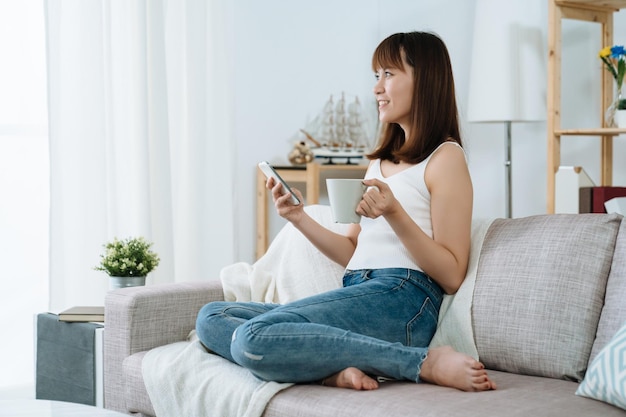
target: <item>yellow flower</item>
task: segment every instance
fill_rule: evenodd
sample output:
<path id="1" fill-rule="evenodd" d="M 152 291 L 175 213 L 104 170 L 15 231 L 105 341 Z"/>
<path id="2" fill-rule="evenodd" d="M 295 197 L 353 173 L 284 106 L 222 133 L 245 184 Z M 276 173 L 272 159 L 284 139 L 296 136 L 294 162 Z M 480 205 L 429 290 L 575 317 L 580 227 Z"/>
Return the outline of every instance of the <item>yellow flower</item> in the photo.
<path id="1" fill-rule="evenodd" d="M 606 46 L 598 53 L 599 57 L 605 65 L 606 69 L 611 73 L 616 82 L 618 91 L 621 91 L 624 78 L 626 74 L 626 51 L 623 45 Z"/>
<path id="2" fill-rule="evenodd" d="M 599 56 L 600 58 L 605 57 L 609 57 L 607 56 L 611 55 L 611 48 L 610 46 L 606 46 L 608 47 L 604 47 L 601 51 L 600 49 Z"/>

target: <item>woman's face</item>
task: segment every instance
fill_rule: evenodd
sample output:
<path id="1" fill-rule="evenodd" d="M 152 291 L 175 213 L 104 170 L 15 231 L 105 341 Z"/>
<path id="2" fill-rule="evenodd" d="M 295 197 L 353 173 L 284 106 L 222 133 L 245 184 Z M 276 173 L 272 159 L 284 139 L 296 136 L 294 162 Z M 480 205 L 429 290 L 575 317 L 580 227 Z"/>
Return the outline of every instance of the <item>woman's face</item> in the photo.
<path id="1" fill-rule="evenodd" d="M 409 127 L 411 107 L 413 96 L 414 85 L 413 76 L 413 68 L 405 63 L 403 54 L 403 68 L 380 68 L 376 71 L 375 76 L 377 80 L 373 90 L 378 103 L 379 115 L 379 121 L 389 123 L 397 123 L 407 132 Z"/>

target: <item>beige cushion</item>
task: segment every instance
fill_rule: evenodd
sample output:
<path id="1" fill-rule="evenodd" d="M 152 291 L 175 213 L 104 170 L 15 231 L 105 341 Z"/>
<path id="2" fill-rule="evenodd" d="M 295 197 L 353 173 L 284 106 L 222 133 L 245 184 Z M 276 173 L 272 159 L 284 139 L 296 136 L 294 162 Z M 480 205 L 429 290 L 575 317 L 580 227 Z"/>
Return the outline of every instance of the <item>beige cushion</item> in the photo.
<path id="1" fill-rule="evenodd" d="M 454 416 L 473 417 L 490 417 L 566 416 L 570 417 L 581 416 L 624 417 L 624 411 L 602 402 L 576 396 L 576 383 L 567 381 L 491 371 L 490 375 L 498 385 L 498 390 L 465 394 L 455 389 L 425 383 L 397 382 L 386 382 L 377 390 L 367 392 L 325 387 L 318 385 L 295 385 L 277 394 L 268 405 L 262 417 L 289 417 L 352 416 L 367 417 L 371 416 L 442 417 Z"/>
<path id="2" fill-rule="evenodd" d="M 615 241 L 621 219 L 619 215 L 582 214 L 556 214 L 535 216 L 517 219 L 497 219 L 487 232 L 479 262 L 472 313 L 476 343 L 480 358 L 488 368 L 517 373 L 580 381 L 584 376 L 603 304 L 605 287 L 613 256 Z"/>

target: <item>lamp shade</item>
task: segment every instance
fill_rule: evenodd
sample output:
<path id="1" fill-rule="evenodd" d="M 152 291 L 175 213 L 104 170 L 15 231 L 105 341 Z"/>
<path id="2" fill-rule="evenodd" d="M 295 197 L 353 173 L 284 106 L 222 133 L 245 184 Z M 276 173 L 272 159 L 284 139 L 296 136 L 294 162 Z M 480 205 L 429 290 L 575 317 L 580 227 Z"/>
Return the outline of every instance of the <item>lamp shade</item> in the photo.
<path id="1" fill-rule="evenodd" d="M 546 49 L 542 34 L 542 9 L 545 5 L 543 0 L 478 0 L 476 4 L 474 26 L 468 109 L 467 115 L 470 122 L 534 121 L 546 120 Z"/>

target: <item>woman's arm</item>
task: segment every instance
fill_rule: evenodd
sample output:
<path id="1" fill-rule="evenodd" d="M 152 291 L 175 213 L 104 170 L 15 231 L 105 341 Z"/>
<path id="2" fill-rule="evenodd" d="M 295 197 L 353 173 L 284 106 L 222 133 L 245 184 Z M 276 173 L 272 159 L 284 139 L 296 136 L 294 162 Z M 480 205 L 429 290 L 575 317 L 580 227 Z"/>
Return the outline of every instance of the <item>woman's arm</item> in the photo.
<path id="1" fill-rule="evenodd" d="M 369 190 L 357 211 L 371 218 L 383 215 L 423 271 L 437 281 L 447 293 L 455 293 L 463 281 L 468 267 L 471 236 L 471 224 L 473 201 L 473 191 L 470 177 L 463 151 L 455 146 L 443 146 L 431 158 L 425 171 L 425 181 L 431 195 L 431 217 L 433 233 L 432 239 L 413 221 L 393 195 L 387 185 L 377 180 L 365 181 L 366 185 L 377 185 L 380 191 Z"/>
<path id="2" fill-rule="evenodd" d="M 319 250 L 330 259 L 342 266 L 345 267 L 352 256 L 356 247 L 357 237 L 360 231 L 360 226 L 357 224 L 350 225 L 347 231 L 346 235 L 336 233 L 324 227 L 308 215 L 303 209 L 303 204 L 293 205 L 289 194 L 281 195 L 281 191 L 282 185 L 270 178 L 267 182 L 267 187 L 271 189 L 276 209 L 279 215 L 289 221 Z M 300 201 L 304 201 L 298 189 L 291 188 L 296 194 Z"/>

